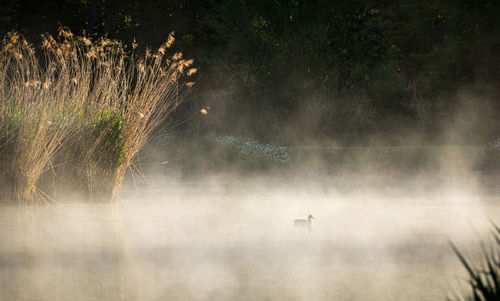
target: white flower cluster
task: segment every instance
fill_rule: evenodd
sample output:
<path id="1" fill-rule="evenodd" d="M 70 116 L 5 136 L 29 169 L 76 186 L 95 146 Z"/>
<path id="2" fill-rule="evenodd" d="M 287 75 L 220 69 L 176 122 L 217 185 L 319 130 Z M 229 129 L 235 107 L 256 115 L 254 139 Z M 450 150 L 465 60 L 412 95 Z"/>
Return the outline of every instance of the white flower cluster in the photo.
<path id="1" fill-rule="evenodd" d="M 497 139 L 492 141 L 488 143 L 489 146 L 491 150 L 500 151 L 500 138 Z"/>
<path id="2" fill-rule="evenodd" d="M 272 144 L 262 144 L 255 140 L 250 138 L 246 139 L 241 138 L 237 138 L 230 136 L 217 136 L 209 138 L 214 139 L 215 143 L 219 145 L 225 145 L 231 147 L 235 151 L 243 158 L 247 158 L 262 159 L 268 161 L 276 161 L 282 163 L 287 163 L 290 159 L 290 155 L 291 151 L 289 147 L 283 146 L 279 146 Z"/>

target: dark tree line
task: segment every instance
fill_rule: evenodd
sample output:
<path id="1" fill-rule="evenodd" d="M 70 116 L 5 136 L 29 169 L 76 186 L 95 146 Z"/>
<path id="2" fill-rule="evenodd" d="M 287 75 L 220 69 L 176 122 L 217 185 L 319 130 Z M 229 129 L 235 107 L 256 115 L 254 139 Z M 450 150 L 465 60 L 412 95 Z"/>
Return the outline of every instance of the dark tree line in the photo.
<path id="1" fill-rule="evenodd" d="M 75 32 L 94 36 L 103 35 L 129 42 L 135 38 L 142 47 L 160 45 L 172 30 L 176 31 L 176 47 L 197 60 L 200 73 L 192 107 L 210 106 L 210 112 L 202 119 L 197 117 L 189 127 L 227 134 L 255 136 L 264 139 L 331 138 L 354 142 L 370 135 L 415 134 L 433 136 L 456 123 L 457 111 L 477 109 L 481 123 L 462 136 L 464 141 L 487 139 L 500 134 L 497 129 L 500 91 L 500 0 L 435 0 L 315 1 L 287 0 L 183 0 L 179 1 L 127 0 L 56 0 L 52 1 L 2 0 L 0 15 L 2 34 L 14 28 L 35 41 L 41 32 L 56 32 L 59 26 L 68 26 Z"/>

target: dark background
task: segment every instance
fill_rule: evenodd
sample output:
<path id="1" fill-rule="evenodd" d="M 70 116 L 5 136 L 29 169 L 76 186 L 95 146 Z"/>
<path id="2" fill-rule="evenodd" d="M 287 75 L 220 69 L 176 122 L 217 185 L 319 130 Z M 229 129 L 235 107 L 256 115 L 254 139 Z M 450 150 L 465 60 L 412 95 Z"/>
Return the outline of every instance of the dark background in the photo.
<path id="1" fill-rule="evenodd" d="M 328 0 L 306 1 L 180 0 L 152 1 L 62 0 L 48 1 L 2 0 L 0 12 L 0 31 L 2 35 L 13 29 L 20 32 L 37 46 L 40 34 L 47 32 L 55 34 L 60 26 L 67 26 L 75 33 L 95 37 L 104 35 L 121 40 L 130 45 L 135 38 L 144 51 L 146 46 L 157 47 L 175 30 L 176 48 L 182 50 L 185 56 L 194 58 L 198 70 L 197 83 L 182 114 L 193 116 L 178 129 L 182 132 L 253 137 L 259 140 L 293 144 L 318 143 L 364 144 L 459 143 L 472 144 L 485 143 L 500 136 L 498 122 L 500 87 L 500 1 L 488 0 L 352 1 Z M 196 112 L 203 106 L 211 107 L 206 117 Z"/>

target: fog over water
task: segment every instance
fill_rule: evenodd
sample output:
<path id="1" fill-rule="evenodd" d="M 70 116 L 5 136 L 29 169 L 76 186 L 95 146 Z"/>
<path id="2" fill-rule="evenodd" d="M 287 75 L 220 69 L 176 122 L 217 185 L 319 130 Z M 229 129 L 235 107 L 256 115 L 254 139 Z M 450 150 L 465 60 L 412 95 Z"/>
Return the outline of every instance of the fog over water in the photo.
<path id="1" fill-rule="evenodd" d="M 465 272 L 448 244 L 449 239 L 473 259 L 478 257 L 478 240 L 490 241 L 491 222 L 500 220 L 499 195 L 483 190 L 477 177 L 453 177 L 424 174 L 408 177 L 381 175 L 318 177 L 302 175 L 269 174 L 264 176 L 247 176 L 227 175 L 185 179 L 171 176 L 149 176 L 147 186 L 126 185 L 117 204 L 84 204 L 71 201 L 46 207 L 27 207 L 5 206 L 0 211 L 0 300 L 443 300 L 448 292 L 466 290 Z M 312 230 L 294 227 L 293 222 L 295 218 L 307 218 L 308 213 L 314 216 Z"/>

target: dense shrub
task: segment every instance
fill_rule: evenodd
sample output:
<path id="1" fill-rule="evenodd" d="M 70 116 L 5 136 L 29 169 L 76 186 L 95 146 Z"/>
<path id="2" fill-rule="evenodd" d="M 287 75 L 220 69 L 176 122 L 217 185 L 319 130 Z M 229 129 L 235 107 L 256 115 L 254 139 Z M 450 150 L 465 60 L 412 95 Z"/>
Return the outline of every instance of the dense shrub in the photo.
<path id="1" fill-rule="evenodd" d="M 57 40 L 50 35 L 44 35 L 40 54 L 19 34 L 12 32 L 5 37 L 0 53 L 0 165 L 0 185 L 4 197 L 30 203 L 45 201 L 51 199 L 43 185 L 45 175 L 53 180 L 52 187 L 58 188 L 60 182 L 73 183 L 89 196 L 109 199 L 115 197 L 124 175 L 138 151 L 144 145 L 154 129 L 178 107 L 194 83 L 183 80 L 197 71 L 191 67 L 193 60 L 182 59 L 182 53 L 177 52 L 168 58 L 166 54 L 174 40 L 173 34 L 153 53 L 147 50 L 144 58 L 139 58 L 134 51 L 137 45 L 133 42 L 131 52 L 126 52 L 122 42 L 101 38 L 93 41 L 86 37 L 76 37 L 68 30 L 60 29 Z"/>

